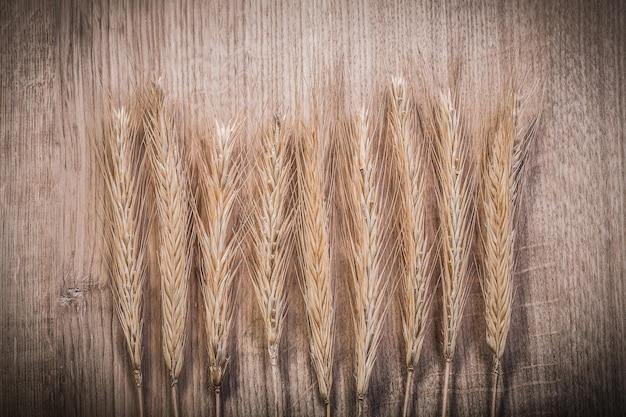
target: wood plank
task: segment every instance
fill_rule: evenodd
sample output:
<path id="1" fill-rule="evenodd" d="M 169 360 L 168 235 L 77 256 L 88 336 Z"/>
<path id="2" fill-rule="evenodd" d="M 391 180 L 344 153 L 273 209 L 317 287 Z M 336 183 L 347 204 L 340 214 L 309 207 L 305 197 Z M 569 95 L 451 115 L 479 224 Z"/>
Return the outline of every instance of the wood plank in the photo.
<path id="1" fill-rule="evenodd" d="M 503 415 L 617 415 L 626 410 L 626 291 L 624 280 L 626 269 L 626 134 L 626 8 L 621 2 L 445 1 L 435 4 L 395 0 L 383 6 L 376 1 L 302 2 L 260 1 L 170 2 L 99 0 L 93 2 L 49 0 L 11 3 L 0 10 L 1 127 L 0 178 L 1 259 L 0 328 L 0 411 L 3 416 L 86 416 L 130 415 L 135 412 L 135 398 L 122 334 L 113 312 L 101 250 L 97 166 L 91 145 L 101 135 L 106 115 L 139 80 L 160 76 L 169 97 L 187 107 L 186 120 L 197 125 L 206 114 L 226 119 L 244 115 L 253 122 L 279 108 L 288 113 L 303 104 L 313 80 L 323 79 L 340 70 L 347 74 L 345 88 L 349 102 L 358 104 L 410 62 L 436 76 L 441 86 L 448 86 L 452 68 L 459 67 L 467 91 L 468 118 L 481 113 L 476 104 L 488 99 L 494 81 L 515 63 L 544 86 L 541 132 L 531 157 L 527 194 L 523 202 L 515 306 L 504 366 Z M 241 287 L 230 362 L 223 392 L 225 415 L 267 415 L 272 393 L 266 387 L 268 364 L 260 315 L 248 283 Z M 452 383 L 452 407 L 460 416 L 486 413 L 490 396 L 490 353 L 485 343 L 480 288 L 474 285 L 463 324 Z M 294 282 L 281 354 L 288 415 L 320 415 L 322 411 L 309 361 L 303 303 Z M 400 413 L 404 381 L 399 310 L 392 305 L 368 397 L 369 415 L 396 415 Z M 212 397 L 208 387 L 197 288 L 194 284 L 190 334 L 180 384 L 183 415 L 213 415 Z M 151 279 L 146 323 L 145 374 L 147 415 L 170 413 L 168 376 L 161 355 L 158 283 Z M 338 276 L 339 301 L 333 409 L 338 416 L 355 413 L 351 323 L 344 276 Z M 440 306 L 436 303 L 416 378 L 415 411 L 430 416 L 439 412 L 443 369 L 439 320 Z"/>

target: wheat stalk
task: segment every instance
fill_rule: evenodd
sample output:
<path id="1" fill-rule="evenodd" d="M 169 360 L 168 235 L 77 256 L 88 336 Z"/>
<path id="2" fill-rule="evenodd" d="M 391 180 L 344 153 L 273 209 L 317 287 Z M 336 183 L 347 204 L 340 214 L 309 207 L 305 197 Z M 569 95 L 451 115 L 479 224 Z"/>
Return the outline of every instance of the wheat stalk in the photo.
<path id="1" fill-rule="evenodd" d="M 390 100 L 387 118 L 390 139 L 394 147 L 399 174 L 399 188 L 400 212 L 398 218 L 402 240 L 403 263 L 402 268 L 401 290 L 403 333 L 406 349 L 405 363 L 407 367 L 407 376 L 403 409 L 403 417 L 408 415 L 409 399 L 411 395 L 414 369 L 419 359 L 424 339 L 428 315 L 433 297 L 430 293 L 430 285 L 433 268 L 432 250 L 426 235 L 425 198 L 424 147 L 413 125 L 414 121 L 410 112 L 405 83 L 402 78 L 393 78 L 390 92 Z"/>
<path id="2" fill-rule="evenodd" d="M 442 234 L 442 275 L 443 311 L 443 339 L 444 357 L 446 362 L 443 394 L 442 417 L 446 416 L 450 367 L 455 351 L 458 334 L 470 284 L 469 265 L 471 253 L 475 219 L 474 202 L 474 179 L 468 156 L 467 144 L 458 114 L 449 93 L 441 95 L 439 103 L 435 107 L 434 121 L 437 140 L 435 141 L 436 153 L 435 162 L 439 185 L 437 195 Z"/>
<path id="3" fill-rule="evenodd" d="M 301 213 L 299 217 L 298 234 L 303 277 L 301 286 L 305 303 L 308 325 L 310 333 L 310 353 L 313 367 L 317 377 L 319 392 L 326 408 L 326 415 L 330 417 L 330 393 L 332 385 L 333 337 L 334 322 L 333 299 L 330 269 L 330 255 L 327 208 L 324 196 L 323 177 L 324 164 L 323 150 L 316 128 L 301 138 L 297 163 L 297 175 L 299 186 L 300 207 Z"/>
<path id="4" fill-rule="evenodd" d="M 514 220 L 518 205 L 524 165 L 531 142 L 535 136 L 537 118 L 532 121 L 529 129 L 524 133 L 520 132 L 518 119 L 520 104 L 513 90 L 505 100 L 505 104 L 498 117 L 495 130 L 488 136 L 488 140 L 483 148 L 482 163 L 482 184 L 480 197 L 482 212 L 482 226 L 481 234 L 483 246 L 484 268 L 482 287 L 485 303 L 486 335 L 487 343 L 493 352 L 493 382 L 491 412 L 492 417 L 496 416 L 497 388 L 501 361 L 504 351 L 510 325 L 512 306 L 512 280 L 515 266 L 514 253 L 515 233 Z"/>
<path id="5" fill-rule="evenodd" d="M 352 274 L 352 301 L 355 336 L 357 403 L 358 414 L 363 415 L 363 407 L 376 357 L 387 306 L 385 301 L 387 284 L 383 254 L 387 245 L 383 237 L 381 221 L 382 189 L 378 186 L 376 176 L 377 160 L 374 129 L 376 125 L 364 109 L 355 123 L 349 125 L 345 137 L 351 143 L 347 146 L 354 155 L 349 161 L 351 165 L 350 182 L 344 191 L 348 193 L 347 200 L 351 206 L 349 209 L 354 215 L 353 229 L 350 238 Z M 383 175 L 383 165 L 377 174 Z"/>
<path id="6" fill-rule="evenodd" d="M 237 171 L 239 167 L 233 151 L 236 135 L 236 126 L 224 126 L 217 122 L 216 133 L 212 139 L 203 144 L 202 155 L 198 163 L 199 179 L 198 200 L 204 210 L 196 212 L 196 234 L 199 248 L 200 262 L 200 279 L 205 317 L 206 343 L 209 356 L 209 374 L 215 392 L 216 416 L 220 415 L 221 406 L 220 397 L 220 388 L 228 362 L 227 347 L 230 332 L 233 312 L 233 285 L 235 274 L 235 266 L 236 241 L 229 227 L 238 190 Z"/>
<path id="7" fill-rule="evenodd" d="M 281 385 L 278 358 L 280 337 L 282 333 L 286 311 L 287 285 L 287 276 L 290 265 L 291 231 L 291 215 L 287 202 L 293 177 L 291 161 L 289 157 L 283 118 L 275 114 L 273 127 L 262 137 L 262 148 L 258 162 L 256 182 L 258 194 L 258 199 L 255 209 L 254 227 L 250 231 L 253 244 L 254 256 L 249 262 L 249 267 L 252 283 L 264 323 L 271 366 L 276 416 L 282 415 Z"/>
<path id="8" fill-rule="evenodd" d="M 106 139 L 100 157 L 108 196 L 107 213 L 107 233 L 105 234 L 108 245 L 108 266 L 112 292 L 116 310 L 124 335 L 130 357 L 137 390 L 139 415 L 144 416 L 142 384 L 142 336 L 143 326 L 142 315 L 143 289 L 145 278 L 145 242 L 140 233 L 140 227 L 142 220 L 143 186 L 141 182 L 140 171 L 143 164 L 138 152 L 138 144 L 137 127 L 132 121 L 129 114 L 123 107 L 114 112 L 111 131 Z"/>
<path id="9" fill-rule="evenodd" d="M 161 284 L 163 352 L 167 368 L 170 372 L 174 415 L 178 417 L 179 413 L 177 387 L 178 379 L 183 363 L 183 352 L 186 336 L 186 322 L 188 303 L 188 279 L 190 271 L 190 226 L 188 181 L 184 167 L 180 147 L 179 138 L 171 120 L 165 113 L 159 102 L 155 103 L 158 89 L 151 90 L 147 129 L 149 140 L 149 151 L 160 231 L 158 259 Z"/>

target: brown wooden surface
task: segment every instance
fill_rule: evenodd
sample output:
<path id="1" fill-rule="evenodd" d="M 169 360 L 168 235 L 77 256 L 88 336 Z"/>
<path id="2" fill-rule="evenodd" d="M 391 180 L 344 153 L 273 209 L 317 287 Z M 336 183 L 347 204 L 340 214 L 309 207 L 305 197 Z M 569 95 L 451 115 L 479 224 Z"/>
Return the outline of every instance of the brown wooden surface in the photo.
<path id="1" fill-rule="evenodd" d="M 436 4 L 395 0 L 384 6 L 378 1 L 129 2 L 93 1 L 3 2 L 0 14 L 1 127 L 0 180 L 0 280 L 0 416 L 91 416 L 134 415 L 134 392 L 122 335 L 114 314 L 101 254 L 97 171 L 90 144 L 111 101 L 116 104 L 137 78 L 160 76 L 169 95 L 195 109 L 189 117 L 216 112 L 227 118 L 279 106 L 292 109 L 314 76 L 341 66 L 349 75 L 346 88 L 357 99 L 400 70 L 410 58 L 444 79 L 449 67 L 458 65 L 473 90 L 489 92 L 489 75 L 517 63 L 545 84 L 542 128 L 531 157 L 528 186 L 523 206 L 515 305 L 504 367 L 503 415 L 617 415 L 626 413 L 626 276 L 625 138 L 626 102 L 626 6 L 621 2 L 561 1 L 449 1 Z M 223 391 L 225 415 L 265 416 L 272 391 L 266 388 L 268 364 L 260 316 L 248 285 L 242 286 L 231 357 Z M 477 284 L 470 296 L 454 367 L 450 407 L 454 415 L 486 415 L 490 396 L 490 354 L 485 343 L 480 293 Z M 303 306 L 294 283 L 281 354 L 288 415 L 319 415 L 322 411 L 309 362 Z M 368 398 L 369 415 L 399 415 L 404 383 L 399 313 L 394 306 L 385 331 Z M 199 299 L 194 295 L 192 325 L 180 387 L 184 416 L 213 416 L 197 307 Z M 332 408 L 338 416 L 355 412 L 351 332 L 344 286 L 341 282 Z M 438 315 L 434 315 L 416 377 L 415 409 L 422 415 L 439 414 L 443 364 L 441 359 Z M 145 368 L 146 411 L 152 416 L 169 414 L 168 382 L 159 340 L 157 308 L 153 308 L 146 325 Z M 151 284 L 150 302 L 155 304 L 157 283 Z"/>

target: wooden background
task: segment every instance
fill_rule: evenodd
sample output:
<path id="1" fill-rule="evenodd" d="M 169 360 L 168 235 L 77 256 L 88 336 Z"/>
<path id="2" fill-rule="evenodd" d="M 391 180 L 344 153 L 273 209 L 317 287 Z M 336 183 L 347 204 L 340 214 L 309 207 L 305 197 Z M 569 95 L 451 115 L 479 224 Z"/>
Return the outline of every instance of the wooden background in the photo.
<path id="1" fill-rule="evenodd" d="M 626 411 L 626 255 L 625 142 L 626 101 L 626 7 L 622 2 L 562 1 L 447 1 L 438 3 L 406 1 L 283 1 L 77 1 L 3 2 L 0 14 L 1 91 L 0 206 L 0 280 L 0 416 L 133 416 L 135 399 L 123 338 L 114 314 L 101 253 L 97 172 L 90 145 L 111 102 L 118 103 L 137 78 L 161 76 L 167 94 L 191 107 L 190 118 L 214 112 L 226 118 L 281 106 L 289 110 L 306 92 L 313 75 L 340 68 L 348 74 L 346 88 L 357 100 L 413 60 L 446 81 L 451 67 L 458 67 L 473 90 L 489 95 L 493 74 L 517 64 L 545 85 L 541 132 L 531 156 L 528 186 L 522 210 L 519 263 L 513 321 L 505 358 L 502 415 L 624 415 Z M 243 284 L 231 359 L 223 391 L 225 415 L 264 416 L 272 394 L 266 387 L 267 359 L 260 316 L 248 286 Z M 450 407 L 454 415 L 479 415 L 488 412 L 491 356 L 486 346 L 478 286 L 471 294 L 454 367 Z M 296 285 L 292 287 L 289 315 L 281 350 L 288 415 L 318 415 L 322 410 L 309 364 L 305 322 Z M 368 399 L 370 415 L 396 415 L 400 412 L 404 382 L 399 315 L 394 307 L 386 328 Z M 180 382 L 182 408 L 187 416 L 213 416 L 212 399 L 208 386 L 197 295 L 193 295 L 192 329 Z M 416 409 L 422 415 L 437 415 L 440 407 L 443 363 L 440 351 L 440 328 L 435 315 L 416 375 Z M 150 315 L 146 331 L 145 368 L 146 407 L 149 415 L 166 415 L 170 409 L 166 369 L 162 359 L 156 315 Z M 332 407 L 338 416 L 354 413 L 354 384 L 350 326 L 345 299 L 341 301 Z"/>

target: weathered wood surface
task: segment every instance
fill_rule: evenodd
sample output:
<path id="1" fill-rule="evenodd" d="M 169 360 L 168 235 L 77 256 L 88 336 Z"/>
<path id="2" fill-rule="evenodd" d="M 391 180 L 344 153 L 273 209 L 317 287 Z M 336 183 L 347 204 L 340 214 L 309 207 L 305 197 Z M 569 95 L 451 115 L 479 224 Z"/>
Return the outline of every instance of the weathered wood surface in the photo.
<path id="1" fill-rule="evenodd" d="M 542 128 L 531 158 L 527 194 L 523 205 L 521 241 L 514 312 L 504 366 L 503 415 L 623 415 L 626 411 L 626 279 L 625 133 L 626 109 L 626 7 L 622 2 L 561 1 L 449 1 L 436 4 L 396 0 L 384 6 L 375 1 L 129 2 L 75 0 L 3 4 L 0 14 L 1 52 L 0 261 L 0 414 L 7 416 L 91 416 L 134 415 L 135 398 L 122 335 L 113 313 L 101 253 L 97 170 L 90 145 L 110 101 L 117 102 L 137 77 L 161 76 L 168 94 L 204 114 L 216 112 L 227 118 L 278 105 L 291 109 L 313 74 L 340 66 L 349 74 L 346 89 L 357 96 L 401 69 L 407 58 L 422 62 L 431 72 L 443 74 L 457 62 L 475 91 L 489 92 L 488 72 L 517 62 L 545 84 Z M 266 387 L 268 364 L 260 316 L 248 286 L 242 286 L 232 355 L 223 390 L 225 415 L 266 415 L 272 391 Z M 486 415 L 490 396 L 490 354 L 486 346 L 478 285 L 470 296 L 454 368 L 450 407 L 455 415 Z M 309 362 L 302 302 L 294 284 L 281 356 L 288 415 L 319 415 L 322 411 Z M 370 415 L 399 415 L 404 383 L 399 314 L 394 307 L 385 332 L 368 399 Z M 184 416 L 213 416 L 196 296 L 180 388 Z M 434 316 L 416 376 L 415 409 L 422 415 L 437 415 L 441 402 L 442 368 L 438 316 Z M 157 313 L 147 318 L 145 356 L 146 407 L 150 416 L 170 413 L 167 376 L 161 351 Z M 338 416 L 354 413 L 354 380 L 348 305 L 343 301 L 340 307 L 332 406 Z M 155 303 L 157 284 L 151 284 L 151 303 Z"/>

